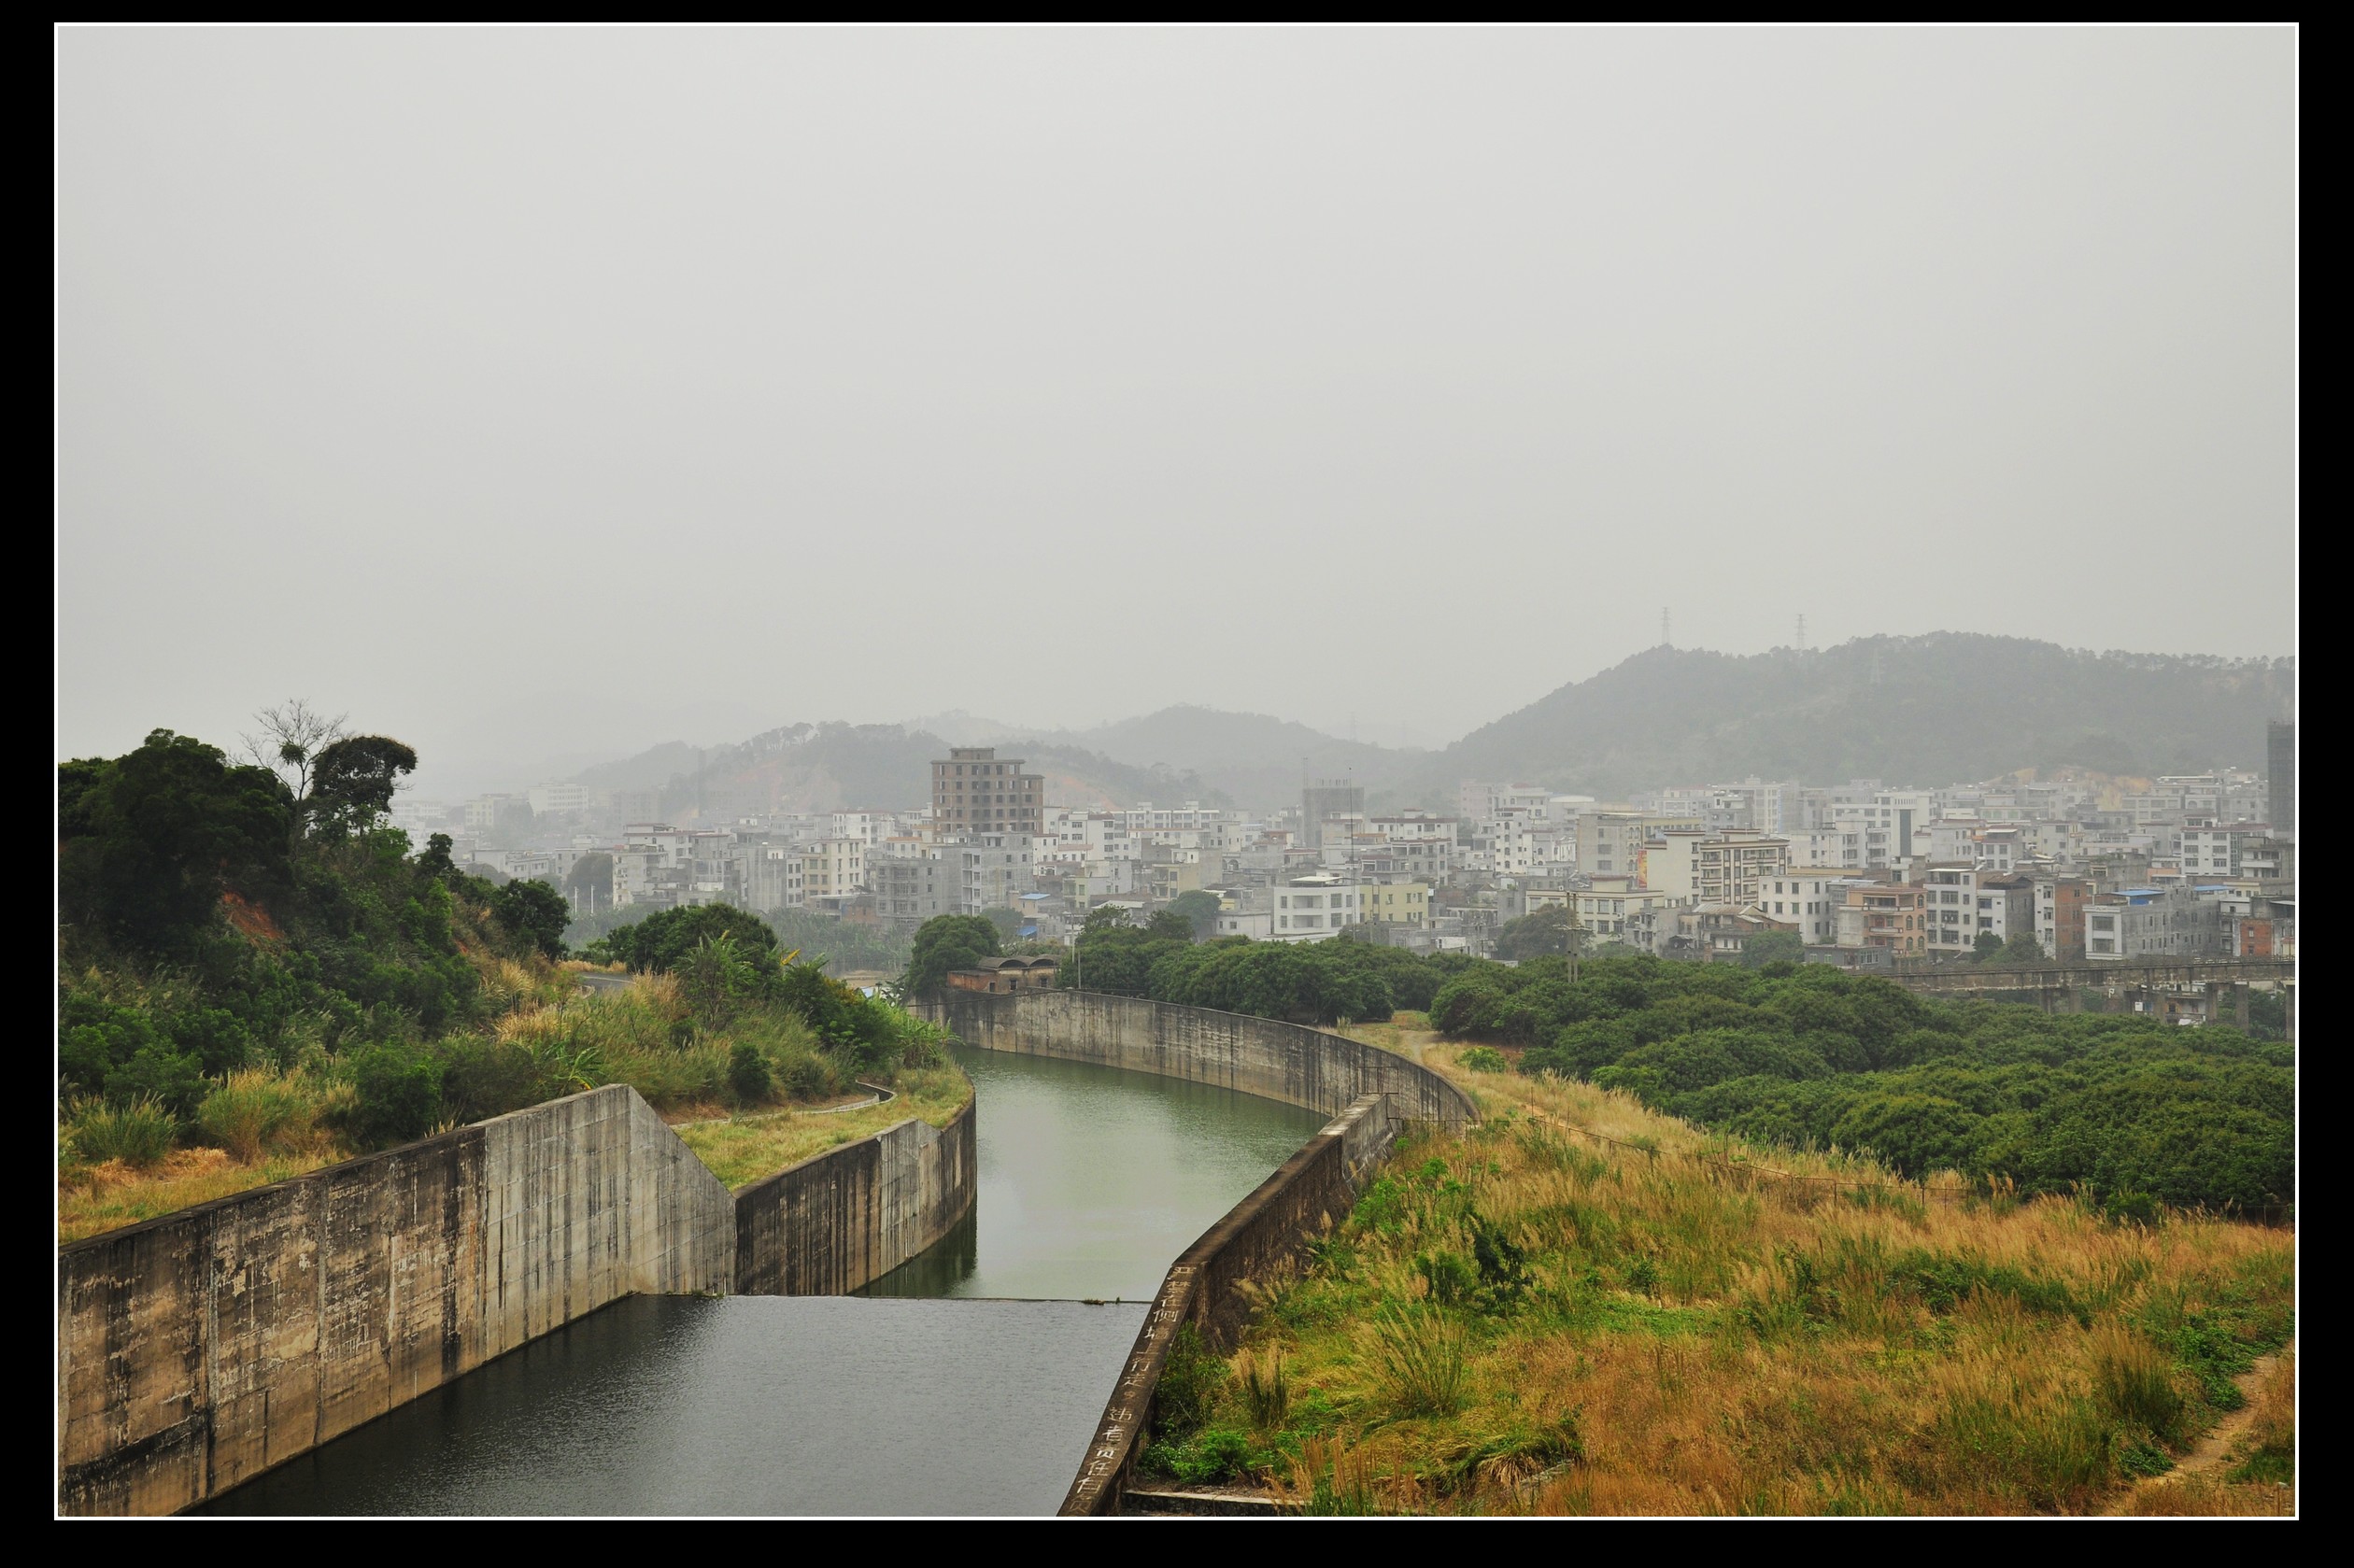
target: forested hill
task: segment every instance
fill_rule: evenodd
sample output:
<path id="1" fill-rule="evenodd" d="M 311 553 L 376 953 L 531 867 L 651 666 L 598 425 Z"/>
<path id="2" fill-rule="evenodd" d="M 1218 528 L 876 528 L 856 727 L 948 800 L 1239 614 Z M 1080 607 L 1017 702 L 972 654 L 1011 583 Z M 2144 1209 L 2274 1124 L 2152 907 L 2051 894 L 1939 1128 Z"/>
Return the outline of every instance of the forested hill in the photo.
<path id="1" fill-rule="evenodd" d="M 1865 776 L 1928 784 L 1991 778 L 2025 767 L 2079 766 L 2115 774 L 2143 775 L 2262 764 L 2266 719 L 2287 713 L 2293 690 L 2293 661 L 2083 652 L 2033 640 L 1940 632 L 1920 637 L 1859 639 L 1824 651 L 1779 650 L 1747 657 L 1657 646 L 1481 728 L 1435 757 L 1418 780 L 1425 792 L 1448 789 L 1460 778 L 1513 779 L 1610 796 L 1652 786 L 1760 776 L 1823 783 Z"/>
<path id="2" fill-rule="evenodd" d="M 901 726 L 830 724 L 784 726 L 739 743 L 696 750 L 674 743 L 580 775 L 580 782 L 625 788 L 612 782 L 660 774 L 668 782 L 628 786 L 658 789 L 657 814 L 670 821 L 724 820 L 749 813 L 919 807 L 930 798 L 930 762 L 948 754 L 949 743 L 933 734 Z M 1009 744 L 1003 755 L 1021 758 L 1046 777 L 1047 798 L 1057 805 L 1094 806 L 1196 798 L 1220 805 L 1227 800 L 1197 777 L 1169 769 L 1127 765 L 1075 746 L 1031 743 Z"/>

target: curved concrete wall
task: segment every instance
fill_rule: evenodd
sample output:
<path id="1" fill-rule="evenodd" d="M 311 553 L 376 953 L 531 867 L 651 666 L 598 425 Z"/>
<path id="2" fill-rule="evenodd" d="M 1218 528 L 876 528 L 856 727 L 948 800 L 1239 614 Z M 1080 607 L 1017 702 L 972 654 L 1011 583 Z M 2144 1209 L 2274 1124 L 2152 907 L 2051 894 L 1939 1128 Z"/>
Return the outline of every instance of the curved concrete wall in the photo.
<path id="1" fill-rule="evenodd" d="M 949 991 L 913 1007 L 974 1047 L 1092 1062 L 1210 1083 L 1336 1115 L 1368 1093 L 1384 1095 L 1394 1116 L 1459 1125 L 1477 1119 L 1476 1108 L 1459 1087 L 1402 1056 L 1320 1029 L 1246 1015 L 1092 992 L 1060 990 L 1000 995 Z"/>
<path id="2" fill-rule="evenodd" d="M 1230 1350 L 1251 1308 L 1241 1283 L 1268 1281 L 1292 1272 L 1307 1246 L 1349 1213 L 1367 1180 L 1400 1130 L 1388 1095 L 1373 1092 L 1353 1104 L 1198 1240 L 1170 1268 L 1142 1326 L 1060 1511 L 1064 1515 L 1116 1514 L 1138 1456 L 1146 1443 L 1158 1383 L 1178 1329 L 1191 1322 L 1214 1349 Z"/>
<path id="3" fill-rule="evenodd" d="M 733 1281 L 737 1224 L 731 1196 L 631 1088 L 611 1085 L 61 1248 L 57 1281 L 59 1508 L 68 1514 L 166 1514 L 220 1492 L 627 1293 L 726 1292 Z"/>
<path id="4" fill-rule="evenodd" d="M 868 1138 L 832 1150 L 744 1188 L 736 1195 L 735 1292 L 744 1294 L 843 1294 L 860 1288 L 902 1264 L 943 1237 L 971 1211 L 977 1184 L 976 1102 L 970 1101 L 948 1125 L 938 1130 L 919 1120 L 905 1121 Z"/>

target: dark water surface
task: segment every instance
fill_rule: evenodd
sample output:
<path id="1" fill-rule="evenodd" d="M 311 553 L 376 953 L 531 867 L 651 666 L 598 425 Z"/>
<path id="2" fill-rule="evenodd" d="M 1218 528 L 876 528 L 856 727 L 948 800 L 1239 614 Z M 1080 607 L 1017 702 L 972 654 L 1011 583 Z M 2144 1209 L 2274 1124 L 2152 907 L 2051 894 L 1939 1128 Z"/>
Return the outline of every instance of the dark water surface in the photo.
<path id="1" fill-rule="evenodd" d="M 1302 1146 L 1327 1120 L 1317 1113 L 1212 1086 L 1051 1058 L 961 1049 L 954 1052 L 978 1094 L 979 1183 L 973 1221 L 929 1251 L 867 1288 L 869 1295 L 1149 1299 L 1173 1259 Z"/>
<path id="2" fill-rule="evenodd" d="M 979 1181 L 975 1217 L 936 1248 L 855 1297 L 628 1298 L 548 1335 L 195 1510 L 220 1515 L 1045 1514 L 1060 1503 L 1150 1297 L 1171 1260 L 1302 1144 L 1325 1118 L 1249 1095 L 1085 1064 L 959 1050 L 978 1090 Z M 1126 1298 L 1126 1305 L 1085 1306 L 1079 1298 Z"/>

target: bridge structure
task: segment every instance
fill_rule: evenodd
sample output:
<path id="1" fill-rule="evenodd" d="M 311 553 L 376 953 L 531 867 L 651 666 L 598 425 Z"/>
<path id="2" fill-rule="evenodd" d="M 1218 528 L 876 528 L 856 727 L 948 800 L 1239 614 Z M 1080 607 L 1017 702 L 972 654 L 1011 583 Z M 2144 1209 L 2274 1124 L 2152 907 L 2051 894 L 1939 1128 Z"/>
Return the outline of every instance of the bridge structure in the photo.
<path id="1" fill-rule="evenodd" d="M 2288 1004 L 2293 1038 L 2295 961 L 2276 958 L 2204 958 L 2155 961 L 2086 962 L 2018 967 L 1951 964 L 1903 965 L 1883 976 L 1901 987 L 1921 994 L 2031 1002 L 2048 1012 L 2138 1011 L 2184 1022 L 2211 1021 L 2248 1025 L 2251 986 L 2280 989 Z"/>

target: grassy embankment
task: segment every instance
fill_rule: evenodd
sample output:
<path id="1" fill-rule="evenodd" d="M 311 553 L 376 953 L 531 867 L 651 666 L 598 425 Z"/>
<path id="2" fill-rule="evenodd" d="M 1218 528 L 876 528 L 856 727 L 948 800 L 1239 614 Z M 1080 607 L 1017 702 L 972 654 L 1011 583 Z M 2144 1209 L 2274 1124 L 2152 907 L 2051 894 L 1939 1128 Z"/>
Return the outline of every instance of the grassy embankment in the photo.
<path id="1" fill-rule="evenodd" d="M 893 1084 L 898 1097 L 889 1103 L 840 1111 L 746 1111 L 724 1120 L 689 1122 L 675 1127 L 680 1137 L 703 1163 L 731 1189 L 744 1186 L 826 1151 L 871 1136 L 913 1117 L 943 1127 L 971 1099 L 972 1086 L 960 1070 L 952 1067 L 901 1070 Z"/>
<path id="2" fill-rule="evenodd" d="M 1235 1358 L 1175 1357 L 1162 1401 L 1170 1427 L 1148 1458 L 1179 1481 L 1254 1480 L 1324 1511 L 1581 1514 L 2275 1512 L 2284 1507 L 2294 1419 L 2283 1359 L 2257 1390 L 2249 1371 L 2290 1335 L 2294 1239 L 2287 1232 L 2191 1216 L 2120 1224 L 2069 1198 L 1981 1197 L 1953 1176 L 1906 1184 L 1863 1160 L 1756 1149 L 1645 1109 L 1629 1095 L 1511 1072 L 1498 1052 L 1431 1038 L 1411 1016 L 1356 1033 L 1418 1057 L 1473 1090 L 1487 1116 L 1475 1130 L 1407 1145 L 1303 1276 L 1268 1293 Z M 2227 1463 L 2198 1465 L 2198 1444 L 2255 1391 L 2257 1413 Z M 2194 1476 L 2135 1488 L 2179 1466 Z"/>
<path id="3" fill-rule="evenodd" d="M 667 1116 L 700 1121 L 681 1129 L 684 1139 L 731 1188 L 914 1115 L 942 1125 L 970 1098 L 971 1085 L 952 1066 L 903 1066 L 856 1074 L 896 1089 L 895 1103 L 826 1115 L 805 1111 L 859 1092 L 854 1078 L 801 1019 L 775 1007 L 741 1007 L 723 1020 L 699 1019 L 672 976 L 641 976 L 625 992 L 585 992 L 577 986 L 583 965 L 529 966 L 503 961 L 484 968 L 507 1010 L 480 1034 L 439 1042 L 435 1063 L 441 1128 L 458 1125 L 604 1083 L 630 1083 Z M 151 1108 L 82 1106 L 59 1128 L 59 1240 L 62 1244 L 302 1174 L 367 1151 L 350 1126 L 356 1089 L 329 1058 L 285 1069 L 257 1068 L 235 1073 L 207 1095 L 186 1125 Z M 746 1081 L 737 1053 L 748 1044 L 764 1070 Z"/>

